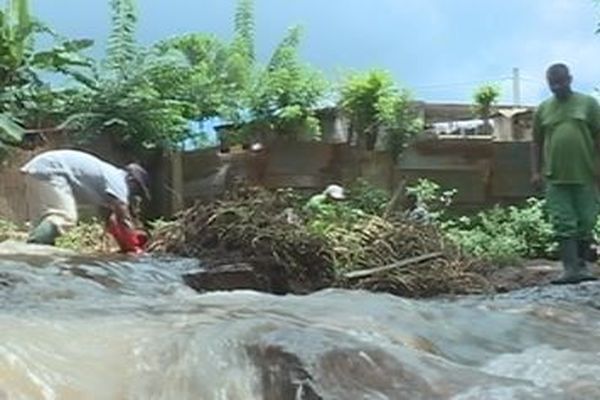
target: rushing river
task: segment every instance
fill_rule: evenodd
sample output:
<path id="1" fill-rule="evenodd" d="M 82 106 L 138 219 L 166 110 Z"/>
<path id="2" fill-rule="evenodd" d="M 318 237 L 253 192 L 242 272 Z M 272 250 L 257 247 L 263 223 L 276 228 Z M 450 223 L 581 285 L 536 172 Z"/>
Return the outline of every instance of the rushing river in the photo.
<path id="1" fill-rule="evenodd" d="M 214 400 L 373 399 L 600 399 L 600 287 L 593 283 L 574 288 L 535 289 L 493 298 L 470 298 L 458 300 L 413 301 L 380 294 L 331 290 L 304 297 L 292 296 L 279 297 L 247 291 L 198 294 L 182 284 L 181 274 L 198 268 L 197 261 L 177 259 L 111 259 L 95 260 L 21 248 L 2 247 L 0 258 L 0 399 L 69 399 L 78 400 L 131 399 Z"/>

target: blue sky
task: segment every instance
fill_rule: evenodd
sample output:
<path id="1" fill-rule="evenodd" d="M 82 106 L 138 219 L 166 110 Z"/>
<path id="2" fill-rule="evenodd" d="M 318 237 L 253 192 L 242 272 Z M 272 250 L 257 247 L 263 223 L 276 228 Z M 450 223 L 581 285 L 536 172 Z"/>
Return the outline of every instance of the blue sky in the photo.
<path id="1" fill-rule="evenodd" d="M 599 83 L 600 37 L 594 34 L 600 9 L 594 6 L 593 0 L 256 0 L 258 52 L 265 59 L 290 25 L 301 24 L 304 28 L 303 56 L 306 61 L 321 69 L 332 79 L 338 79 L 344 72 L 375 67 L 389 69 L 401 84 L 410 89 L 417 98 L 430 101 L 446 101 L 469 102 L 474 88 L 483 83 L 498 83 L 503 88 L 503 101 L 512 101 L 512 84 L 510 78 L 513 67 L 519 67 L 522 75 L 522 97 L 524 103 L 535 104 L 547 95 L 544 79 L 545 68 L 552 62 L 564 61 L 572 67 L 576 89 L 591 93 Z M 137 0 L 140 13 L 139 40 L 146 45 L 168 36 L 197 31 L 214 33 L 224 38 L 231 38 L 235 0 Z M 95 53 L 101 56 L 109 28 L 109 0 L 32 0 L 34 13 L 61 33 L 69 36 L 93 38 L 97 41 Z"/>

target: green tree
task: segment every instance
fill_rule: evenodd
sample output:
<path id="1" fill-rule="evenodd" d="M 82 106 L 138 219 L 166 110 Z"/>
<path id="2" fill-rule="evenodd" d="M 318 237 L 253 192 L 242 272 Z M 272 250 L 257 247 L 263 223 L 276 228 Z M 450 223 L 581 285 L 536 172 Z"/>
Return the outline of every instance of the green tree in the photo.
<path id="1" fill-rule="evenodd" d="M 316 107 L 323 96 L 327 87 L 327 83 L 321 74 L 309 66 L 302 63 L 298 53 L 301 35 L 301 29 L 293 26 L 275 50 L 268 64 L 258 72 L 256 81 L 251 91 L 250 102 L 253 117 L 260 125 L 262 129 L 276 136 L 285 136 L 295 139 L 302 137 L 318 137 L 320 133 L 318 121 L 315 116 Z"/>
<path id="2" fill-rule="evenodd" d="M 60 106 L 60 93 L 43 80 L 40 73 L 57 73 L 76 78 L 91 66 L 91 61 L 79 53 L 94 44 L 91 40 L 70 40 L 60 36 L 31 16 L 28 0 L 9 0 L 4 10 L 0 10 L 0 131 L 4 136 L 0 140 L 12 144 L 19 143 L 24 133 L 22 126 L 28 127 L 52 124 Z M 40 35 L 49 36 L 53 44 L 48 48 L 38 49 L 36 41 Z"/>
<path id="3" fill-rule="evenodd" d="M 341 106 L 350 119 L 351 125 L 351 136 L 357 138 L 361 146 L 368 150 L 374 150 L 380 134 L 385 131 L 386 147 L 395 157 L 402 151 L 409 137 L 413 135 L 420 130 L 421 124 L 414 111 L 411 107 L 411 99 L 408 92 L 397 87 L 392 77 L 388 72 L 379 70 L 372 70 L 367 72 L 351 74 L 343 83 L 341 89 Z"/>
<path id="4" fill-rule="evenodd" d="M 227 96 L 237 99 L 233 104 L 227 104 L 225 115 L 235 123 L 244 127 L 241 138 L 259 132 L 265 136 L 286 136 L 292 138 L 307 136 L 319 136 L 319 126 L 314 113 L 327 88 L 327 83 L 318 71 L 301 62 L 299 55 L 299 47 L 301 40 L 301 27 L 292 27 L 276 48 L 266 65 L 262 65 L 257 62 L 255 54 L 255 21 L 253 0 L 239 0 L 235 18 L 235 35 L 229 50 L 228 69 L 232 84 Z"/>
<path id="5" fill-rule="evenodd" d="M 483 119 L 484 123 L 484 134 L 492 134 L 492 127 L 490 123 L 490 118 L 494 107 L 497 103 L 501 93 L 499 88 L 493 85 L 484 85 L 478 88 L 477 88 L 473 96 L 474 106 L 474 111 L 479 118 Z"/>
<path id="6" fill-rule="evenodd" d="M 194 33 L 168 39 L 159 43 L 155 46 L 161 56 L 180 54 L 184 61 L 174 65 L 165 65 L 163 69 L 154 69 L 150 78 L 160 89 L 165 97 L 184 101 L 192 107 L 185 115 L 190 119 L 201 120 L 220 115 L 227 115 L 231 110 L 240 107 L 239 100 L 242 87 L 237 71 L 230 62 L 229 57 L 230 53 L 227 45 L 213 35 Z"/>
<path id="7" fill-rule="evenodd" d="M 137 60 L 140 54 L 136 39 L 136 31 L 138 18 L 134 2 L 134 0 L 111 0 L 110 4 L 112 12 L 111 16 L 112 24 L 111 33 L 108 40 L 108 46 L 106 62 L 109 69 L 117 74 L 121 77 L 125 78 L 127 73 L 131 72 L 132 67 Z"/>
<path id="8" fill-rule="evenodd" d="M 111 0 L 112 18 L 112 31 L 107 50 L 105 61 L 97 68 L 99 72 L 89 77 L 79 91 L 68 100 L 67 110 L 70 116 L 64 126 L 75 129 L 83 140 L 100 135 L 107 134 L 125 146 L 135 149 L 142 149 L 177 145 L 187 134 L 187 118 L 194 113 L 194 105 L 176 95 L 181 92 L 179 80 L 183 79 L 179 74 L 190 69 L 189 63 L 181 53 L 166 54 L 158 49 L 144 49 L 138 46 L 135 37 L 136 24 L 138 20 L 135 7 L 132 0 Z"/>

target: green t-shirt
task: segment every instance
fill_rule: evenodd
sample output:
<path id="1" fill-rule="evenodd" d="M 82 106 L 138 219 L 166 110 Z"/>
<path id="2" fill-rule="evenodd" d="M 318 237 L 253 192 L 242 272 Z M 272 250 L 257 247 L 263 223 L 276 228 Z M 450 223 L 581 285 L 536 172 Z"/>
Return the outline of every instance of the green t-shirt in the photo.
<path id="1" fill-rule="evenodd" d="M 555 98 L 548 99 L 541 104 L 536 112 L 534 119 L 534 137 L 537 141 L 543 140 L 544 144 L 543 153 L 544 173 L 548 181 L 555 183 L 587 184 L 594 182 L 598 174 L 598 163 L 599 159 L 596 144 L 597 137 L 600 132 L 600 106 L 594 97 L 578 93 L 574 93 L 565 100 L 559 100 Z"/>

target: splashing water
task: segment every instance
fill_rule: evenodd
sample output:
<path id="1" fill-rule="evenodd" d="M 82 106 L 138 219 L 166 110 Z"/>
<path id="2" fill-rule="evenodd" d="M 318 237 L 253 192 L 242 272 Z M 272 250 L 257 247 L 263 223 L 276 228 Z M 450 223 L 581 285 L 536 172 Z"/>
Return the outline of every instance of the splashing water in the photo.
<path id="1" fill-rule="evenodd" d="M 383 294 L 329 290 L 306 296 L 275 296 L 247 291 L 198 294 L 184 285 L 181 274 L 199 267 L 197 261 L 171 258 L 120 258 L 92 259 L 22 246 L 0 252 L 0 400 L 9 399 L 95 399 L 204 399 L 208 400 L 297 399 L 587 399 L 600 398 L 600 311 L 583 300 L 597 298 L 600 288 L 594 284 L 583 285 L 575 292 L 570 288 L 532 290 L 504 296 L 458 300 L 411 301 Z"/>

